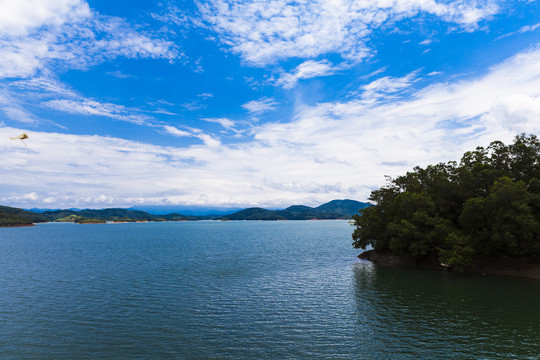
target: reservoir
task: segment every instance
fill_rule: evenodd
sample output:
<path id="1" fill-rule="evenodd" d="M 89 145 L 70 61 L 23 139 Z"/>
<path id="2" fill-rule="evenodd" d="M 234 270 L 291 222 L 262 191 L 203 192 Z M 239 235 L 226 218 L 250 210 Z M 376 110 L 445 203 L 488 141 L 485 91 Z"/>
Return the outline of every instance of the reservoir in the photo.
<path id="1" fill-rule="evenodd" d="M 359 251 L 351 248 L 353 226 L 346 221 L 320 221 L 236 222 L 201 221 L 193 222 L 138 223 L 85 225 L 51 223 L 25 228 L 0 228 L 0 359 L 409 359 L 540 359 L 540 281 L 491 275 L 467 274 L 378 265 L 357 258 Z"/>

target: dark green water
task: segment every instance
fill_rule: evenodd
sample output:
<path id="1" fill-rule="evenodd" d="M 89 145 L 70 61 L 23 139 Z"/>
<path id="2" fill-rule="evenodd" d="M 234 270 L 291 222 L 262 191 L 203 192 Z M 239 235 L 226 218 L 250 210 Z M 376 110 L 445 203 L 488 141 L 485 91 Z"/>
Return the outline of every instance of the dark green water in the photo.
<path id="1" fill-rule="evenodd" d="M 469 275 L 375 265 L 355 259 L 358 252 L 350 247 L 352 227 L 345 221 L 300 221 L 296 222 L 205 222 L 98 225 L 44 224 L 32 228 L 0 229 L 0 359 L 398 359 L 540 359 L 540 281 L 492 276 Z"/>

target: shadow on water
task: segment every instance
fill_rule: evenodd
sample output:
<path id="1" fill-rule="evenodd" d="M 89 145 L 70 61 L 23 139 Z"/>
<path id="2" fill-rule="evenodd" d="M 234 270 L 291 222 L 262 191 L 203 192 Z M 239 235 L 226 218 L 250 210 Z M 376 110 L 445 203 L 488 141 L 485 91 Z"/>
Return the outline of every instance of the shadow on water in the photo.
<path id="1" fill-rule="evenodd" d="M 540 354 L 540 282 L 526 279 L 445 272 L 372 264 L 368 262 L 359 262 L 353 267 L 356 294 L 357 320 L 356 334 L 360 352 L 365 352 L 366 358 L 411 359 L 463 359 L 467 358 L 498 359 L 537 359 Z"/>

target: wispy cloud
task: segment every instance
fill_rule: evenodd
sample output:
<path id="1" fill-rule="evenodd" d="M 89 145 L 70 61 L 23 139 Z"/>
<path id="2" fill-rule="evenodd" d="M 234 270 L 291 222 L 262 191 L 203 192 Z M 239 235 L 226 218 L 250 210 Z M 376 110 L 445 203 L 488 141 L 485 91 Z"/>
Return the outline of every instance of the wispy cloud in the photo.
<path id="1" fill-rule="evenodd" d="M 216 123 L 220 125 L 224 128 L 228 130 L 234 130 L 234 126 L 237 124 L 235 122 L 227 118 L 204 118 L 200 120 L 202 120 L 207 122 Z"/>
<path id="2" fill-rule="evenodd" d="M 254 115 L 259 115 L 264 113 L 275 109 L 277 103 L 274 99 L 265 97 L 258 100 L 253 100 L 249 102 L 242 105 L 242 107 Z"/>
<path id="3" fill-rule="evenodd" d="M 94 100 L 81 99 L 81 100 L 64 99 L 62 100 L 51 100 L 44 103 L 44 105 L 53 109 L 64 112 L 74 114 L 84 115 L 103 116 L 119 120 L 126 121 L 141 125 L 147 124 L 150 119 L 148 116 L 137 114 L 133 114 L 131 110 L 123 106 L 115 104 L 96 101 Z"/>
<path id="4" fill-rule="evenodd" d="M 540 28 L 540 23 L 538 23 L 534 25 L 527 25 L 522 27 L 516 31 L 505 34 L 495 39 L 495 41 L 500 40 L 504 38 L 516 35 L 535 31 Z"/>
<path id="5" fill-rule="evenodd" d="M 22 108 L 15 105 L 9 105 L 7 106 L 3 106 L 2 109 L 6 116 L 12 120 L 23 123 L 34 124 L 38 122 L 35 116 Z"/>
<path id="6" fill-rule="evenodd" d="M 189 131 L 182 130 L 172 126 L 165 125 L 161 127 L 168 133 L 174 136 L 179 137 L 194 137 L 200 139 L 204 144 L 206 146 L 211 149 L 215 149 L 222 145 L 220 141 L 212 136 L 203 132 L 203 131 L 199 129 L 189 128 Z M 197 147 L 201 147 L 198 144 Z"/>
<path id="7" fill-rule="evenodd" d="M 2 111 L 7 118 L 17 122 L 29 124 L 34 124 L 38 122 L 35 116 L 29 112 L 18 102 L 13 100 L 14 95 L 8 90 L 4 88 L 0 88 L 0 111 Z"/>
<path id="8" fill-rule="evenodd" d="M 136 30 L 132 26 L 122 19 L 98 14 L 92 11 L 85 2 L 77 0 L 43 1 L 32 0 L 23 2 L 14 0 L 9 0 L 2 5 L 2 19 L 0 27 L 0 77 L 30 77 L 41 71 L 55 67 L 84 69 L 103 61 L 121 56 L 130 58 L 145 57 L 173 60 L 182 55 L 175 45 L 170 42 L 149 36 Z"/>
<path id="9" fill-rule="evenodd" d="M 69 69 L 86 69 L 102 62 L 120 57 L 133 58 L 152 58 L 172 61 L 183 56 L 175 44 L 132 25 L 120 18 L 102 15 L 91 10 L 87 3 L 81 0 L 31 0 L 25 1 L 7 0 L 2 2 L 0 16 L 0 77 L 4 83 L 2 94 L 5 101 L 0 101 L 0 109 L 12 120 L 29 123 L 40 122 L 38 118 L 25 109 L 29 103 L 34 107 L 43 106 L 73 114 L 100 115 L 141 124 L 145 124 L 145 117 L 119 105 L 84 98 L 58 80 L 56 73 Z M 23 94 L 11 92 L 9 88 L 17 88 L 26 90 Z M 109 74 L 118 77 L 128 77 L 118 71 Z"/>
<path id="10" fill-rule="evenodd" d="M 333 66 L 333 64 L 326 60 L 319 61 L 309 60 L 304 62 L 299 65 L 291 72 L 282 74 L 276 82 L 276 85 L 281 86 L 286 89 L 293 88 L 299 80 L 331 75 L 343 68 L 344 67 L 337 67 Z"/>
<path id="11" fill-rule="evenodd" d="M 335 198 L 366 199 L 372 189 L 384 184 L 384 175 L 395 176 L 409 170 L 414 166 L 459 159 L 463 152 L 497 139 L 509 143 L 517 132 L 540 134 L 540 47 L 514 56 L 492 68 L 483 76 L 429 85 L 393 102 L 376 99 L 367 103 L 361 92 L 349 101 L 332 101 L 310 106 L 298 104 L 293 118 L 279 123 L 267 123 L 251 128 L 253 140 L 227 145 L 198 129 L 184 128 L 160 128 L 178 135 L 196 137 L 204 143 L 187 146 L 160 146 L 102 136 L 80 136 L 40 132 L 31 132 L 27 148 L 8 138 L 23 129 L 0 127 L 0 153 L 7 155 L 0 164 L 3 191 L 0 200 L 3 204 L 38 205 L 53 201 L 60 206 L 97 207 L 113 204 L 120 206 L 145 203 L 279 206 L 295 203 L 316 204 Z M 387 77 L 382 82 L 371 81 L 371 88 L 380 91 L 399 91 L 415 80 Z M 33 194 L 25 200 L 23 194 Z M 227 121 L 219 120 L 224 125 L 230 125 Z"/>
<path id="12" fill-rule="evenodd" d="M 194 135 L 193 134 L 187 131 L 181 130 L 175 127 L 171 126 L 163 126 L 163 129 L 168 133 L 175 136 L 180 137 L 191 137 Z"/>
<path id="13" fill-rule="evenodd" d="M 108 75 L 118 78 L 122 79 L 133 78 L 136 76 L 132 75 L 126 74 L 118 70 L 117 70 L 113 72 L 107 72 Z"/>
<path id="14" fill-rule="evenodd" d="M 188 111 L 195 111 L 206 108 L 207 106 L 206 104 L 198 100 L 191 100 L 193 101 L 188 101 L 182 104 L 180 104 L 181 107 Z"/>
<path id="15" fill-rule="evenodd" d="M 384 97 L 386 101 L 393 99 L 395 95 L 401 91 L 409 88 L 416 80 L 417 71 L 416 71 L 402 77 L 391 77 L 387 76 L 379 78 L 362 87 L 362 98 L 370 100 L 378 100 Z"/>
<path id="16" fill-rule="evenodd" d="M 218 33 L 221 41 L 242 57 L 244 61 L 257 66 L 263 66 L 290 58 L 307 58 L 314 59 L 321 55 L 332 53 L 339 54 L 347 61 L 360 61 L 373 53 L 367 44 L 373 31 L 380 28 L 389 28 L 404 19 L 412 19 L 420 13 L 432 16 L 467 30 L 474 29 L 479 22 L 495 14 L 499 10 L 496 1 L 484 0 L 471 2 L 460 0 L 440 2 L 419 0 L 396 0 L 381 2 L 361 2 L 352 0 L 330 1 L 321 0 L 292 2 L 284 1 L 265 1 L 201 0 L 198 4 L 201 13 L 208 26 Z"/>
<path id="17" fill-rule="evenodd" d="M 184 27 L 190 26 L 195 19 L 187 15 L 184 10 L 181 9 L 177 6 L 169 2 L 165 4 L 161 4 L 162 8 L 159 13 L 152 13 L 151 16 L 155 19 L 165 23 L 170 23 Z"/>

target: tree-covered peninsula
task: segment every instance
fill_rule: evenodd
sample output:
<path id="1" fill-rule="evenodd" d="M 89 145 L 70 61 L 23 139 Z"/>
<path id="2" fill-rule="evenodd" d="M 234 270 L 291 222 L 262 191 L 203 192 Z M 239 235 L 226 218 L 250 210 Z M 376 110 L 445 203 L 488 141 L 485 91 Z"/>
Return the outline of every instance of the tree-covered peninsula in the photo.
<path id="1" fill-rule="evenodd" d="M 369 199 L 374 205 L 360 210 L 360 214 L 354 216 L 353 247 L 365 249 L 370 245 L 379 254 L 385 253 L 419 261 L 430 258 L 451 267 L 464 269 L 474 265 L 478 261 L 487 257 L 510 258 L 526 258 L 533 262 L 540 261 L 540 142 L 537 136 L 521 134 L 516 137 L 510 146 L 495 140 L 487 148 L 479 147 L 463 155 L 460 162 L 441 163 L 424 168 L 418 167 L 405 175 L 389 180 L 386 185 L 372 192 Z"/>
<path id="2" fill-rule="evenodd" d="M 0 227 L 32 226 L 33 223 L 44 222 L 48 221 L 47 217 L 43 216 L 42 214 L 38 214 L 28 211 L 17 208 L 5 206 L 0 205 Z"/>

